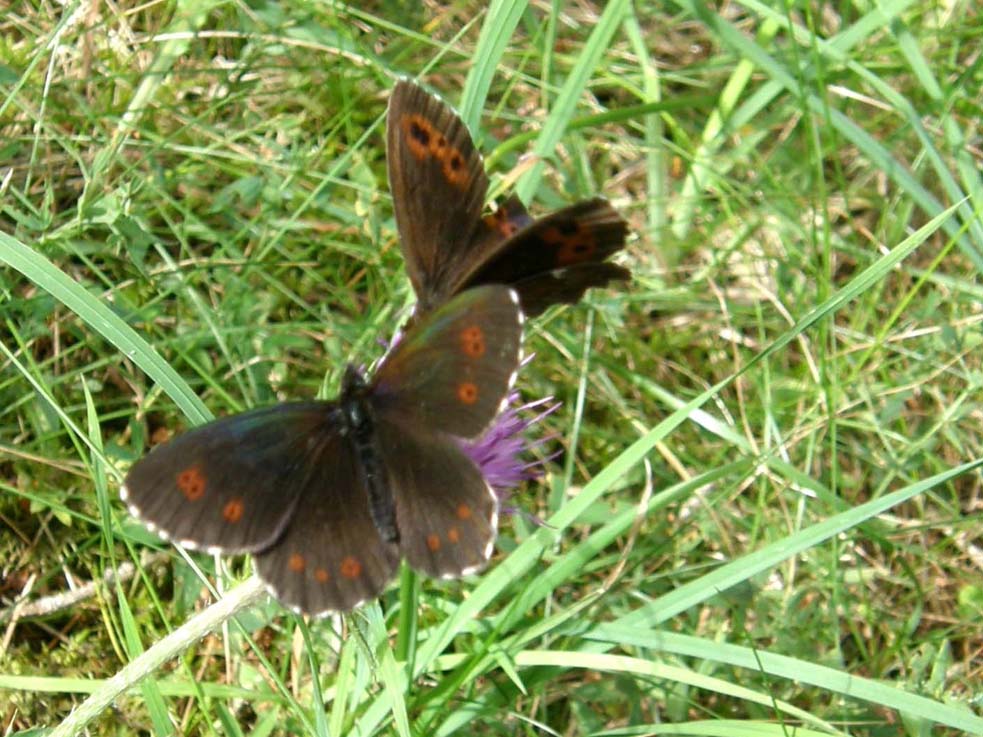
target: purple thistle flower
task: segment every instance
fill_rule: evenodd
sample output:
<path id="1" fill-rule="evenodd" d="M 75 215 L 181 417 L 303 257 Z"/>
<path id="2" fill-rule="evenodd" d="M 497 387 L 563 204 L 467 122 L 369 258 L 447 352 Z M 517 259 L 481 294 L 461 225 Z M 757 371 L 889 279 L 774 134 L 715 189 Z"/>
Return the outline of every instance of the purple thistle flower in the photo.
<path id="1" fill-rule="evenodd" d="M 548 397 L 520 405 L 517 391 L 509 395 L 507 405 L 481 437 L 473 440 L 460 440 L 461 448 L 478 466 L 486 480 L 502 501 L 523 481 L 542 477 L 544 464 L 557 454 L 551 454 L 545 458 L 526 461 L 523 457 L 527 451 L 540 447 L 556 436 L 550 435 L 531 441 L 523 436 L 526 430 L 557 410 L 560 405 Z M 541 410 L 532 417 L 521 416 L 531 410 Z"/>

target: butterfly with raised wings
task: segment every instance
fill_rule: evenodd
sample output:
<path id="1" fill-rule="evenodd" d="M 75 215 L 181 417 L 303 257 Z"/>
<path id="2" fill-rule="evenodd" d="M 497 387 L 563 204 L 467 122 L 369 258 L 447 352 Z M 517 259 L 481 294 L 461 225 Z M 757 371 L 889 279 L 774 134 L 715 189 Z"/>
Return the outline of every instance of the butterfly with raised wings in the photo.
<path id="1" fill-rule="evenodd" d="M 387 119 L 387 152 L 388 172 L 401 248 L 409 277 L 418 298 L 416 314 L 425 313 L 465 290 L 483 284 L 507 284 L 518 292 L 523 313 L 528 317 L 537 316 L 553 304 L 578 302 L 587 289 L 630 278 L 630 270 L 607 260 L 625 247 L 628 225 L 606 199 L 598 197 L 579 202 L 540 218 L 532 218 L 519 200 L 513 196 L 492 213 L 482 216 L 489 184 L 482 159 L 465 124 L 451 107 L 409 79 L 396 84 L 390 98 Z"/>

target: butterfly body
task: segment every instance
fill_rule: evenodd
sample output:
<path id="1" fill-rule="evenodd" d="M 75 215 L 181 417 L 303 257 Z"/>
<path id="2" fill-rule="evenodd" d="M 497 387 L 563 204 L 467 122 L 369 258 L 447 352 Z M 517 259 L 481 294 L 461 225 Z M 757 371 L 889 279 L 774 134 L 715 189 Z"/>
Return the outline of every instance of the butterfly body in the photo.
<path id="1" fill-rule="evenodd" d="M 380 593 L 403 557 L 416 569 L 433 577 L 456 577 L 480 568 L 491 554 L 498 518 L 498 501 L 474 461 L 463 452 L 460 439 L 479 436 L 502 407 L 521 360 L 521 314 L 515 292 L 503 286 L 487 286 L 462 293 L 415 324 L 391 350 L 368 381 L 351 366 L 347 368 L 337 400 L 286 403 L 223 418 L 190 431 L 153 450 L 132 467 L 121 492 L 131 511 L 163 536 L 188 547 L 216 552 L 253 552 L 257 572 L 282 601 L 306 613 L 347 610 Z"/>
<path id="2" fill-rule="evenodd" d="M 391 490 L 388 486 L 384 465 L 384 449 L 379 447 L 369 387 L 361 373 L 352 365 L 346 367 L 338 402 L 341 422 L 338 432 L 350 442 L 350 452 L 357 458 L 360 475 L 368 498 L 370 516 L 377 532 L 385 543 L 399 543 L 399 536 L 395 516 L 395 506 Z"/>

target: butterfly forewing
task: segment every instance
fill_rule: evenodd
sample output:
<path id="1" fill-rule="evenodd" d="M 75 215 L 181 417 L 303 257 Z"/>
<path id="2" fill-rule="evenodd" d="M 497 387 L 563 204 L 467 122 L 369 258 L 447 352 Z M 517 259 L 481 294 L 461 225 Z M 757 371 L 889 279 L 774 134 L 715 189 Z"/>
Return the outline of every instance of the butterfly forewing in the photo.
<path id="1" fill-rule="evenodd" d="M 452 109 L 413 83 L 401 80 L 395 87 L 390 98 L 387 121 L 387 157 L 389 176 L 401 246 L 409 275 L 424 312 L 440 304 L 450 296 L 458 275 L 465 269 L 464 261 L 469 254 L 468 247 L 479 224 L 488 184 L 481 159 L 464 124 Z"/>
<path id="2" fill-rule="evenodd" d="M 307 480 L 315 470 L 311 440 L 329 430 L 336 421 L 337 405 L 325 402 L 307 402 L 278 405 L 220 419 L 190 431 L 158 447 L 131 467 L 121 492 L 132 513 L 160 533 L 187 546 L 231 552 L 260 550 L 274 543 L 280 537 Z"/>
<path id="3" fill-rule="evenodd" d="M 373 381 L 371 400 L 380 413 L 389 412 L 404 418 L 406 426 L 418 426 L 423 430 L 469 438 L 479 435 L 497 414 L 514 380 L 521 356 L 522 317 L 514 291 L 503 286 L 485 286 L 466 291 L 419 321 L 382 362 Z"/>
<path id="4" fill-rule="evenodd" d="M 313 470 L 300 493 L 294 515 L 275 546 L 254 555 L 257 572 L 282 602 L 305 613 L 318 614 L 330 611 L 346 611 L 379 594 L 393 575 L 399 562 L 399 552 L 396 544 L 384 541 L 371 518 L 364 474 L 350 440 L 338 433 L 318 438 Z"/>

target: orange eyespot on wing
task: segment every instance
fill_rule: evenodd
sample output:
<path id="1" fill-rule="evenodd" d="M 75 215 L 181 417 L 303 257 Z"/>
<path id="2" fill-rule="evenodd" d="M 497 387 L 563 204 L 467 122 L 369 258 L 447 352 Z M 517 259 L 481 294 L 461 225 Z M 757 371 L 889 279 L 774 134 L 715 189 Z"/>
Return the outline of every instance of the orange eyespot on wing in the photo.
<path id="1" fill-rule="evenodd" d="M 230 524 L 234 524 L 240 522 L 243 516 L 245 509 L 244 500 L 240 497 L 234 497 L 227 502 L 223 507 L 222 515 L 224 520 Z"/>
<path id="2" fill-rule="evenodd" d="M 484 332 L 478 325 L 472 325 L 461 331 L 461 342 L 464 353 L 470 358 L 475 359 L 481 358 L 484 354 L 486 348 L 485 343 Z"/>
<path id="3" fill-rule="evenodd" d="M 288 565 L 290 570 L 295 573 L 302 573 L 306 567 L 306 560 L 302 554 L 294 552 L 289 556 Z"/>
<path id="4" fill-rule="evenodd" d="M 557 257 L 557 261 L 564 266 L 579 264 L 591 259 L 596 249 L 596 244 L 589 241 L 570 241 L 563 244 L 558 251 Z"/>
<path id="5" fill-rule="evenodd" d="M 347 556 L 341 561 L 340 572 L 345 579 L 356 579 L 360 577 L 362 572 L 362 566 L 358 559 L 353 556 Z"/>
<path id="6" fill-rule="evenodd" d="M 432 158 L 439 164 L 445 180 L 453 186 L 462 190 L 467 188 L 470 182 L 470 178 L 465 157 L 458 148 L 450 144 L 446 137 L 438 131 L 433 122 L 420 114 L 407 114 L 401 118 L 400 123 L 409 151 L 419 163 Z"/>
<path id="7" fill-rule="evenodd" d="M 499 207 L 493 212 L 483 217 L 483 223 L 487 230 L 495 234 L 501 240 L 509 238 L 517 233 L 522 228 L 533 221 L 518 201 L 512 200 Z"/>
<path id="8" fill-rule="evenodd" d="M 470 177 L 466 168 L 465 161 L 462 155 L 456 150 L 450 150 L 441 159 L 442 164 L 445 177 L 449 183 L 460 189 L 466 189 L 470 182 Z"/>
<path id="9" fill-rule="evenodd" d="M 400 123 L 405 135 L 406 142 L 411 153 L 420 161 L 424 160 L 431 155 L 431 143 L 434 136 L 434 130 L 429 121 L 419 115 L 411 114 L 403 117 Z"/>
<path id="10" fill-rule="evenodd" d="M 555 252 L 555 262 L 558 267 L 574 265 L 590 260 L 597 250 L 597 241 L 590 232 L 575 222 L 570 222 L 549 228 L 542 233 L 543 243 Z"/>
<path id="11" fill-rule="evenodd" d="M 198 466 L 191 466 L 178 473 L 176 479 L 176 484 L 178 488 L 187 500 L 192 502 L 197 501 L 204 497 L 207 485 L 206 479 L 201 470 Z"/>
<path id="12" fill-rule="evenodd" d="M 457 392 L 457 397 L 460 402 L 466 405 L 473 405 L 479 400 L 479 391 L 477 386 L 471 382 L 463 382 L 458 385 Z"/>

